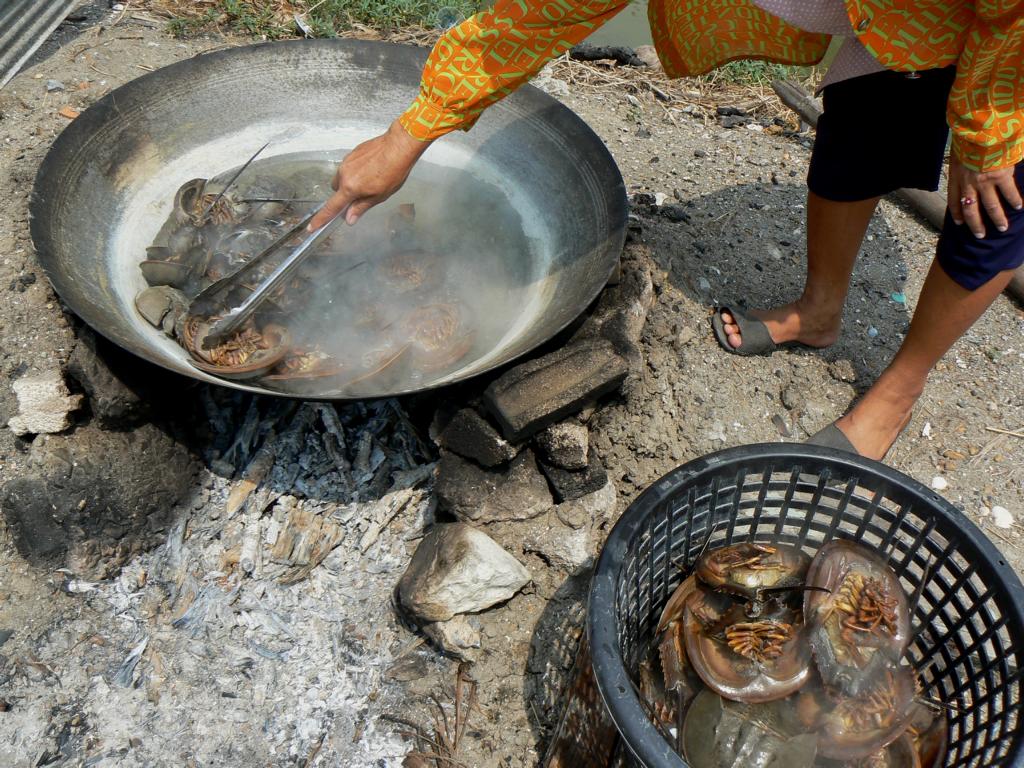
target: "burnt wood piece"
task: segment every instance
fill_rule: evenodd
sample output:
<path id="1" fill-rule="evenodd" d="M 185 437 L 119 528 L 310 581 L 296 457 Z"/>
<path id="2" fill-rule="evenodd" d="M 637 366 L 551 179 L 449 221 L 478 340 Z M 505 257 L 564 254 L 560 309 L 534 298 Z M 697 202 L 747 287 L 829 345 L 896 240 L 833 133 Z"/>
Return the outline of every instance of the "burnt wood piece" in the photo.
<path id="1" fill-rule="evenodd" d="M 571 48 L 569 55 L 573 60 L 584 61 L 615 60 L 619 65 L 642 67 L 648 67 L 647 63 L 639 56 L 633 48 L 622 46 L 597 46 L 586 43 L 581 43 Z"/>
<path id="2" fill-rule="evenodd" d="M 577 499 L 599 490 L 607 484 L 608 480 L 607 472 L 594 452 L 590 452 L 587 467 L 581 470 L 567 470 L 542 461 L 538 462 L 539 466 L 549 481 L 556 500 L 559 504 Z"/>
<path id="3" fill-rule="evenodd" d="M 484 404 L 501 426 L 504 437 L 512 443 L 520 442 L 548 426 L 580 410 L 591 401 L 618 388 L 626 377 L 629 367 L 627 361 L 618 354 L 610 341 L 598 338 L 582 340 L 544 356 L 517 366 L 504 374 L 487 388 L 484 394 Z"/>
<path id="4" fill-rule="evenodd" d="M 942 228 L 947 205 L 946 200 L 940 193 L 915 189 L 899 189 L 894 194 L 916 211 L 938 231 Z M 816 102 L 800 85 L 784 80 L 775 80 L 772 87 L 783 103 L 794 111 L 808 124 L 815 128 L 822 111 Z M 1024 266 L 1017 269 L 1005 291 L 1018 301 L 1024 303 Z"/>
<path id="5" fill-rule="evenodd" d="M 472 408 L 464 408 L 456 413 L 436 438 L 438 445 L 466 458 L 472 459 L 484 467 L 494 467 L 510 461 L 518 455 L 518 448 L 504 439 L 493 426 Z"/>

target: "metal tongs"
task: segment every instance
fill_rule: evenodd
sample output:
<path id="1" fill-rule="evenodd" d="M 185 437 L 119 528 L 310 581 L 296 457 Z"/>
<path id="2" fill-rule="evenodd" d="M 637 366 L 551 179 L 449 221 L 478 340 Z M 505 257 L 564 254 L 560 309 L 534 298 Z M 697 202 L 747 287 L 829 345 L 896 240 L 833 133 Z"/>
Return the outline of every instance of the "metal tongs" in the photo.
<path id="1" fill-rule="evenodd" d="M 286 245 L 297 234 L 324 208 L 322 204 L 291 229 L 233 273 L 215 282 L 197 295 L 188 307 L 188 314 L 208 317 L 221 314 L 220 318 L 211 324 L 201 343 L 203 349 L 212 349 L 241 327 L 253 314 L 260 305 L 279 288 L 300 265 L 314 248 L 343 217 L 346 209 L 341 210 L 319 228 L 308 235 L 241 303 L 225 312 L 226 307 L 224 301 L 233 289 L 240 286 L 245 277 L 251 273 L 268 257 Z"/>

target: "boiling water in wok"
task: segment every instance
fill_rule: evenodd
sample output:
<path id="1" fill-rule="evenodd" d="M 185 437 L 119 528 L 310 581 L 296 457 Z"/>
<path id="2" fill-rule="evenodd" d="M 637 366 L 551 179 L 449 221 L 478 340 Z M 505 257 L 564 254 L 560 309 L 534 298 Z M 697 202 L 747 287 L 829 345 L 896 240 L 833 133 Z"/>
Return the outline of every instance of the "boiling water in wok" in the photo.
<path id="1" fill-rule="evenodd" d="M 287 351 L 277 363 L 255 373 L 263 387 L 300 394 L 313 381 L 321 391 L 327 382 L 340 394 L 356 396 L 365 391 L 418 389 L 442 382 L 502 346 L 503 337 L 515 330 L 509 320 L 524 316 L 532 295 L 527 289 L 544 269 L 541 239 L 529 237 L 522 215 L 500 188 L 465 171 L 423 162 L 396 196 L 365 214 L 355 226 L 338 226 L 305 263 L 299 273 L 257 316 L 255 325 L 285 329 Z M 322 153 L 295 153 L 256 161 L 245 170 L 207 219 L 183 221 L 178 203 L 161 228 L 141 267 L 150 286 L 174 283 L 189 300 L 212 281 L 232 273 L 311 212 L 329 193 L 336 162 Z M 202 370 L 229 377 L 230 369 L 210 365 L 178 321 L 177 341 L 190 350 Z M 202 210 L 236 173 L 234 168 L 208 180 L 196 208 Z"/>

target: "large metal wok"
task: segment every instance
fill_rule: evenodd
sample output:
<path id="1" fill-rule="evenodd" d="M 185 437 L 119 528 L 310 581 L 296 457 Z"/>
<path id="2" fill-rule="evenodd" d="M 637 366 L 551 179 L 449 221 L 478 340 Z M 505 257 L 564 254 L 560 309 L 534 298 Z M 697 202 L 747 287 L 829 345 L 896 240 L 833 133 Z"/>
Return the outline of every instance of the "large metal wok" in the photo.
<path id="1" fill-rule="evenodd" d="M 144 322 L 134 310 L 133 297 L 145 285 L 137 264 L 166 216 L 175 191 L 188 178 L 209 177 L 241 164 L 261 143 L 272 141 L 263 157 L 306 151 L 329 151 L 339 159 L 357 143 L 383 131 L 415 95 L 425 54 L 423 49 L 364 41 L 291 41 L 231 49 L 193 58 L 151 73 L 113 91 L 75 120 L 56 141 L 38 173 L 32 203 L 32 234 L 41 263 L 59 296 L 89 325 L 124 348 L 156 364 L 191 377 L 251 391 L 279 394 L 252 382 L 227 381 L 207 375 L 191 365 L 184 350 Z M 602 142 L 576 115 L 537 89 L 525 88 L 489 110 L 471 132 L 452 134 L 430 148 L 423 160 L 481 175 L 499 184 L 544 246 L 523 274 L 531 298 L 506 322 L 508 330 L 496 346 L 429 387 L 468 378 L 517 358 L 563 329 L 594 299 L 606 281 L 623 245 L 626 210 L 623 180 Z M 305 391 L 306 397 L 343 397 L 347 395 L 326 381 L 322 390 Z M 391 384 L 359 396 L 392 395 L 418 388 Z M 458 211 L 452 211 L 451 226 L 458 226 Z"/>

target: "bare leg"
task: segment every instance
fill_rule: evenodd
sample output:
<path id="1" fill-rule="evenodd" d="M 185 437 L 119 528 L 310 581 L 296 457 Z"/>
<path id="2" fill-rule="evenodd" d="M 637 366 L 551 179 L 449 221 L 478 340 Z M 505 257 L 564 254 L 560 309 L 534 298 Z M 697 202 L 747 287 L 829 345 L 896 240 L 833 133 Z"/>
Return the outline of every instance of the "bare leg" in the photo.
<path id="1" fill-rule="evenodd" d="M 839 333 L 843 308 L 854 263 L 872 215 L 880 198 L 854 202 L 837 202 L 826 200 L 809 191 L 807 207 L 807 276 L 803 293 L 795 302 L 770 310 L 753 311 L 750 315 L 765 322 L 773 340 L 777 343 L 795 340 L 813 347 L 825 347 L 835 342 Z M 722 316 L 730 345 L 736 348 L 742 346 L 740 331 L 726 312 Z"/>
<path id="2" fill-rule="evenodd" d="M 968 291 L 953 281 L 937 263 L 933 262 L 916 308 L 908 334 L 893 360 L 861 400 L 837 424 L 862 455 L 881 460 L 911 418 L 911 411 L 922 392 L 930 372 L 939 360 L 960 337 L 978 319 L 1005 288 L 1013 275 L 1013 270 L 1003 272 L 976 290 Z"/>

